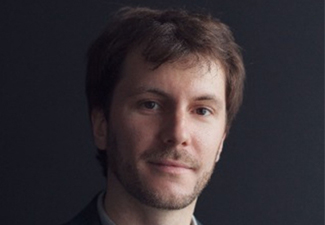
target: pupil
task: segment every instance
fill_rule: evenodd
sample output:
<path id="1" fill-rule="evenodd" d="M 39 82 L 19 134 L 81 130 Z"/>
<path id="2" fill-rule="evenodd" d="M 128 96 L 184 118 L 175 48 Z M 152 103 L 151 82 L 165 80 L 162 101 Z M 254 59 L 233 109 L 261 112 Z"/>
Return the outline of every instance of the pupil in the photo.
<path id="1" fill-rule="evenodd" d="M 153 102 L 146 102 L 145 105 L 147 108 L 151 109 L 155 107 L 155 103 Z"/>
<path id="2" fill-rule="evenodd" d="M 200 109 L 198 110 L 199 114 L 203 114 L 202 115 L 206 114 L 206 109 Z"/>

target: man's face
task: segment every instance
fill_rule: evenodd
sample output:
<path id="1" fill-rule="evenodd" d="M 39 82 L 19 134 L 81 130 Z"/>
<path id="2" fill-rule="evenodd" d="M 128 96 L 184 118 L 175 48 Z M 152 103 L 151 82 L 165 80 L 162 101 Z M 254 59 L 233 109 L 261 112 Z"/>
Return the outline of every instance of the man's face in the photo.
<path id="1" fill-rule="evenodd" d="M 122 79 L 118 84 L 115 90 L 110 109 L 106 143 L 109 164 L 110 166 L 108 176 L 115 176 L 127 192 L 144 204 L 154 207 L 166 209 L 181 209 L 194 202 L 207 183 L 219 158 L 225 136 L 226 114 L 225 87 L 225 77 L 222 69 L 214 63 L 201 62 L 194 66 L 185 62 L 168 63 L 161 65 L 158 69 L 152 70 L 152 65 L 145 63 L 139 54 L 131 53 L 126 59 L 122 73 Z"/>

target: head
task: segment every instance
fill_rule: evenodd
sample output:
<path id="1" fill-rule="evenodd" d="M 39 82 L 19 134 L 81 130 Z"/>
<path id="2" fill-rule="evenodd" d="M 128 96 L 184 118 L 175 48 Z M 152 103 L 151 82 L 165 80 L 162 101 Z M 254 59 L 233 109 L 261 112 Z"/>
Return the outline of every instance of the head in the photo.
<path id="1" fill-rule="evenodd" d="M 118 87 L 126 73 L 125 69 L 131 71 L 128 63 L 135 62 L 137 58 L 141 58 L 139 64 L 150 65 L 150 70 L 164 75 L 160 71 L 168 71 L 172 68 L 178 70 L 183 66 L 195 69 L 187 74 L 192 74 L 198 67 L 206 71 L 222 71 L 222 82 L 225 94 L 225 124 L 222 131 L 223 135 L 219 144 L 222 145 L 224 138 L 228 131 L 242 101 L 244 74 L 244 68 L 240 51 L 228 27 L 224 24 L 208 15 L 193 13 L 181 10 L 154 10 L 146 8 L 122 8 L 114 17 L 102 34 L 91 46 L 88 53 L 88 62 L 86 82 L 86 89 L 90 115 L 95 111 L 102 111 L 108 124 L 114 123 L 109 119 L 115 105 L 112 101 L 116 92 L 120 91 Z M 180 158 L 195 167 L 196 163 L 190 155 L 181 155 L 172 147 L 166 157 Z M 146 152 L 141 156 L 146 160 L 155 160 L 163 155 L 154 150 Z M 106 151 L 99 151 L 99 158 L 103 165 L 105 174 L 108 169 Z M 115 133 L 108 138 L 111 145 L 118 149 Z M 209 178 L 210 174 L 206 174 L 203 183 Z M 197 189 L 202 189 L 202 185 Z"/>

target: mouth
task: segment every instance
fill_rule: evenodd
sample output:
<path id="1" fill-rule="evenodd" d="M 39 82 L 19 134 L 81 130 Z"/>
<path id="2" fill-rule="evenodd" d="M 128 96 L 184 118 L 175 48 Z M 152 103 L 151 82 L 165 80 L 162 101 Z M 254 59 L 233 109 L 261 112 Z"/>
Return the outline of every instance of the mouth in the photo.
<path id="1" fill-rule="evenodd" d="M 193 168 L 189 165 L 185 163 L 177 161 L 169 160 L 161 160 L 159 161 L 149 161 L 149 164 L 152 168 L 161 172 L 176 174 L 184 173 L 193 170 Z"/>

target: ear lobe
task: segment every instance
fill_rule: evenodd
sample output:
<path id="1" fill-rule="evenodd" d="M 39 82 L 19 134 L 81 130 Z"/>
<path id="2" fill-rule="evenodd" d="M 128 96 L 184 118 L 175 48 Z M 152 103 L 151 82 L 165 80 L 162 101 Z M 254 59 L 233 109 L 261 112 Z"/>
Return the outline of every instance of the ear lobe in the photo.
<path id="1" fill-rule="evenodd" d="M 219 161 L 221 153 L 223 149 L 223 145 L 226 137 L 226 134 L 224 134 L 219 145 L 216 157 L 216 161 L 215 162 L 217 163 Z"/>
<path id="2" fill-rule="evenodd" d="M 107 122 L 106 118 L 102 109 L 93 109 L 91 113 L 92 133 L 93 131 L 94 142 L 96 146 L 99 150 L 104 150 L 106 149 L 107 135 Z"/>

